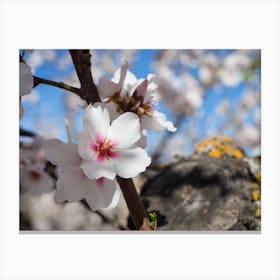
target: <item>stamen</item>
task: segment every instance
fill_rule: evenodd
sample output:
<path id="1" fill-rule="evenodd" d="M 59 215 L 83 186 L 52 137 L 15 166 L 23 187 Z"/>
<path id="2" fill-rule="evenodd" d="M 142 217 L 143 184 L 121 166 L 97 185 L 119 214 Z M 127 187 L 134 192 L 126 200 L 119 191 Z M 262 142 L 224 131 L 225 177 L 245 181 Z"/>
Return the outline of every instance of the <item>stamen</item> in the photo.
<path id="1" fill-rule="evenodd" d="M 115 157 L 116 155 L 117 154 L 115 148 L 114 150 L 114 145 L 110 139 L 99 137 L 97 137 L 96 142 L 91 145 L 92 150 L 96 153 L 98 160 L 102 161 L 105 159 L 109 160 L 111 158 Z"/>

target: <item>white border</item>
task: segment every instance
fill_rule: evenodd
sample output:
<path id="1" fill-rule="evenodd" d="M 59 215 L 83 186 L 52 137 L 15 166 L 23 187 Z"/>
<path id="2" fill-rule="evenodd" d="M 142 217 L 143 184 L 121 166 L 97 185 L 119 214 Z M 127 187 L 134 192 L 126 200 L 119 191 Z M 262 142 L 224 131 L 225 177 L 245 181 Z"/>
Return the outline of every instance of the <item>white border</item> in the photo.
<path id="1" fill-rule="evenodd" d="M 129 2 L 105 1 L 101 2 L 77 1 L 1 1 L 1 84 L 1 197 L 1 279 L 172 279 L 279 279 L 279 236 L 279 143 L 279 49 L 279 1 L 273 1 L 159 1 Z M 262 48 L 262 54 L 262 229 L 262 233 L 254 235 L 224 234 L 133 235 L 103 235 L 99 234 L 85 235 L 65 234 L 33 235 L 19 234 L 18 229 L 18 107 L 14 105 L 18 100 L 18 48 L 80 48 L 82 47 L 108 48 Z"/>

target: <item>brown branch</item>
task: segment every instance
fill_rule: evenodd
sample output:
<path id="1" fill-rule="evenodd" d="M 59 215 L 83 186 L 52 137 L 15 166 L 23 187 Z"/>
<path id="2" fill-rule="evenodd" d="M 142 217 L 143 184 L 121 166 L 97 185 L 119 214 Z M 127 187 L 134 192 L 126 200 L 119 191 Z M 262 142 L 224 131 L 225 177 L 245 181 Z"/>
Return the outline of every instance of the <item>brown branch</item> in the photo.
<path id="1" fill-rule="evenodd" d="M 117 175 L 117 180 L 119 184 L 123 194 L 126 202 L 133 222 L 137 229 L 144 230 L 151 230 L 148 217 L 141 202 L 140 198 L 136 190 L 134 183 L 132 179 L 125 179 L 118 176 Z"/>
<path id="2" fill-rule="evenodd" d="M 40 84 L 45 84 L 53 86 L 69 91 L 77 94 L 80 95 L 80 89 L 76 88 L 77 87 L 70 86 L 62 82 L 57 82 L 49 80 L 35 76 L 34 77 L 34 87 L 38 86 Z"/>
<path id="3" fill-rule="evenodd" d="M 19 130 L 20 136 L 24 136 L 33 137 L 37 135 L 33 132 L 29 131 L 28 131 L 22 128 L 20 128 L 20 132 Z"/>
<path id="4" fill-rule="evenodd" d="M 81 98 L 85 99 L 89 103 L 101 102 L 101 100 L 98 94 L 97 88 L 94 83 L 91 71 L 90 50 L 69 50 L 74 65 L 81 85 L 81 89 L 79 93 Z M 134 183 L 132 179 L 124 179 L 118 176 L 116 178 L 119 184 L 125 199 L 131 216 L 136 228 L 142 230 L 151 230 L 149 224 L 149 220 L 142 204 L 139 196 L 136 190 Z"/>
<path id="5" fill-rule="evenodd" d="M 93 103 L 102 101 L 101 100 L 98 94 L 97 88 L 95 84 L 94 83 L 91 71 L 91 63 L 90 59 L 91 55 L 89 50 L 69 50 L 73 62 L 81 85 L 81 94 L 82 94 L 81 98 L 85 99 L 88 103 Z"/>

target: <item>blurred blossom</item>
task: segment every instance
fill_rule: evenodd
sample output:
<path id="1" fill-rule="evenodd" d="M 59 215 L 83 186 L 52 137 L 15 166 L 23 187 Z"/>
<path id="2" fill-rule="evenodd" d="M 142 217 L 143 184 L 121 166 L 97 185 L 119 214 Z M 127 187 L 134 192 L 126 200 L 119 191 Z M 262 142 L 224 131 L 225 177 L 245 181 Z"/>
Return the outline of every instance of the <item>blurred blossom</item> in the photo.
<path id="1" fill-rule="evenodd" d="M 178 156 L 185 154 L 185 150 L 184 152 L 185 146 L 185 141 L 183 135 L 177 135 L 173 137 L 172 137 L 168 144 L 167 150 L 167 154 L 169 157 L 173 157 Z"/>
<path id="2" fill-rule="evenodd" d="M 52 61 L 56 58 L 56 52 L 53 50 L 42 50 L 42 56 L 43 56 L 45 60 Z"/>
<path id="3" fill-rule="evenodd" d="M 250 124 L 246 124 L 236 133 L 235 138 L 239 146 L 240 145 L 242 147 L 251 147 L 256 146 L 260 144 L 260 130 L 256 127 Z"/>
<path id="4" fill-rule="evenodd" d="M 33 105 L 37 104 L 40 100 L 39 92 L 35 89 L 32 89 L 31 93 L 30 94 L 23 97 L 22 100 L 24 103 L 28 103 L 32 105 Z"/>
<path id="5" fill-rule="evenodd" d="M 36 68 L 42 65 L 46 61 L 52 61 L 56 58 L 56 54 L 54 50 L 34 50 L 27 60 L 28 66 L 29 64 L 32 69 L 32 73 L 35 74 L 36 72 Z"/>
<path id="6" fill-rule="evenodd" d="M 38 136 L 35 136 L 32 142 L 23 146 L 20 150 L 20 184 L 22 192 L 27 193 L 34 195 L 40 195 L 46 192 L 50 192 L 52 189 L 52 180 L 50 176 L 45 172 L 45 162 L 46 158 L 43 149 L 43 143 L 44 139 Z"/>
<path id="7" fill-rule="evenodd" d="M 114 69 L 116 69 L 116 66 L 112 58 L 112 56 L 108 55 L 103 55 L 100 59 L 100 67 L 105 71 L 103 72 L 113 73 Z"/>
<path id="8" fill-rule="evenodd" d="M 214 73 L 209 66 L 201 66 L 199 70 L 199 77 L 202 82 L 202 83 L 206 84 L 210 84 L 214 78 Z"/>
<path id="9" fill-rule="evenodd" d="M 221 101 L 215 109 L 216 114 L 222 117 L 226 115 L 229 111 L 230 107 L 231 103 L 230 105 L 230 101 L 229 99 L 225 99 Z"/>
<path id="10" fill-rule="evenodd" d="M 37 163 L 33 165 L 25 165 L 21 167 L 20 172 L 20 179 L 21 191 L 27 193 L 34 195 L 40 195 L 44 193 L 52 191 L 52 180 L 50 176 L 44 171 L 45 165 L 42 163 Z"/>
<path id="11" fill-rule="evenodd" d="M 71 86 L 79 88 L 80 87 L 80 83 L 77 75 L 75 71 L 73 72 L 69 75 L 63 79 L 63 82 Z M 68 91 L 67 94 L 69 93 Z"/>
<path id="12" fill-rule="evenodd" d="M 20 62 L 19 69 L 20 81 L 19 79 L 20 89 L 19 96 L 21 97 L 30 93 L 33 87 L 34 79 L 31 73 L 32 70 L 30 66 L 23 62 Z"/>
<path id="13" fill-rule="evenodd" d="M 133 60 L 137 52 L 137 50 L 129 49 L 125 49 L 127 50 L 122 50 L 120 53 L 120 57 L 119 62 L 120 64 L 124 62 L 125 61 L 127 61 L 129 65 L 132 65 L 133 64 Z"/>
<path id="14" fill-rule="evenodd" d="M 21 211 L 23 211 L 25 215 L 29 216 L 32 227 L 32 229 L 37 230 L 99 230 L 103 229 L 103 225 L 101 217 L 94 212 L 87 210 L 81 203 L 77 202 L 69 203 L 62 205 L 57 205 L 54 200 L 53 196 L 54 196 L 53 192 L 49 193 L 46 193 L 40 196 L 34 196 L 22 195 L 20 203 Z"/>
<path id="15" fill-rule="evenodd" d="M 243 77 L 243 75 L 240 69 L 236 68 L 232 68 L 222 67 L 218 72 L 219 77 L 222 83 L 226 86 L 232 87 L 237 85 L 242 81 Z"/>
<path id="16" fill-rule="evenodd" d="M 31 165 L 36 163 L 37 162 L 45 162 L 46 158 L 43 149 L 44 138 L 43 138 L 39 136 L 35 136 L 30 144 L 26 144 L 23 148 L 20 149 L 20 165 Z"/>
<path id="17" fill-rule="evenodd" d="M 170 69 L 165 66 L 161 66 L 157 68 L 157 72 L 158 76 L 157 79 L 159 86 L 159 91 L 165 103 L 171 108 L 175 115 L 186 114 L 190 114 L 199 109 L 202 104 L 203 99 L 202 98 L 203 92 L 201 87 L 197 80 L 192 76 L 186 72 L 181 74 L 180 76 L 176 76 Z"/>
<path id="18" fill-rule="evenodd" d="M 19 111 L 19 115 L 20 119 L 21 119 L 24 113 L 24 109 L 22 105 L 22 97 L 27 96 L 25 95 L 30 95 L 31 91 L 33 87 L 34 79 L 31 73 L 32 70 L 30 66 L 23 62 L 20 62 L 19 67 Z"/>
<path id="19" fill-rule="evenodd" d="M 254 119 L 257 125 L 259 126 L 261 123 L 261 112 L 260 108 L 256 108 L 256 110 L 254 112 Z"/>
<path id="20" fill-rule="evenodd" d="M 199 62 L 201 66 L 200 66 L 198 74 L 200 80 L 204 85 L 209 86 L 213 83 L 214 83 L 216 78 L 217 72 L 216 74 L 219 64 L 219 60 L 217 57 L 213 52 L 208 52 L 210 53 L 202 54 L 199 58 Z"/>
<path id="21" fill-rule="evenodd" d="M 211 67 L 218 67 L 219 63 L 220 63 L 218 58 L 213 52 L 209 52 L 205 54 L 203 54 L 205 53 L 201 54 L 200 59 L 200 63 L 203 64 L 207 65 Z"/>
<path id="22" fill-rule="evenodd" d="M 223 62 L 223 65 L 228 68 L 240 68 L 244 69 L 248 67 L 250 64 L 250 57 L 241 51 L 236 51 L 226 56 Z"/>
<path id="23" fill-rule="evenodd" d="M 218 72 L 219 77 L 223 84 L 227 86 L 232 87 L 237 85 L 243 80 L 244 76 L 244 72 L 250 65 L 251 61 L 248 55 L 240 51 L 236 51 L 226 56 L 223 61 L 220 69 Z"/>
<path id="24" fill-rule="evenodd" d="M 61 55 L 58 59 L 57 63 L 58 67 L 59 70 L 63 71 L 69 68 L 72 64 L 72 60 L 70 55 L 69 52 L 64 53 L 66 54 Z"/>
<path id="25" fill-rule="evenodd" d="M 35 50 L 32 54 L 33 55 L 30 55 L 27 61 L 30 66 L 34 69 L 33 72 L 34 74 L 36 67 L 37 67 L 42 65 L 44 61 L 41 53 L 39 50 Z"/>
<path id="26" fill-rule="evenodd" d="M 253 108 L 255 106 L 260 102 L 260 94 L 257 92 L 253 90 L 247 90 L 243 95 L 241 100 L 241 104 L 240 104 L 242 108 L 247 109 Z"/>
<path id="27" fill-rule="evenodd" d="M 79 108 L 82 108 L 86 106 L 87 104 L 85 100 L 83 100 L 77 95 L 71 92 L 67 92 L 65 96 L 65 97 L 64 101 L 67 108 L 69 110 L 75 111 L 76 110 Z"/>
<path id="28" fill-rule="evenodd" d="M 62 133 L 60 127 L 57 126 L 57 123 L 53 122 L 47 121 L 45 117 L 41 117 L 36 120 L 36 126 L 37 124 L 39 134 L 46 139 L 53 138 L 60 138 Z"/>

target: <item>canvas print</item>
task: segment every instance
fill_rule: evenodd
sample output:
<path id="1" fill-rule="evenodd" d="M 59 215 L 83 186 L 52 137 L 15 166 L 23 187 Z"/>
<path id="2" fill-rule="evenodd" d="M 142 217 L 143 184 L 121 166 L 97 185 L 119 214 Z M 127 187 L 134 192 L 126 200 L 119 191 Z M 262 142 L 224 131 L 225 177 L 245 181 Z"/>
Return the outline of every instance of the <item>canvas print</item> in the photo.
<path id="1" fill-rule="evenodd" d="M 122 231 L 177 232 L 245 231 L 260 232 L 261 226 L 261 51 L 256 49 L 38 49 L 19 49 L 19 228 L 21 232 L 46 231 L 117 232 Z"/>

